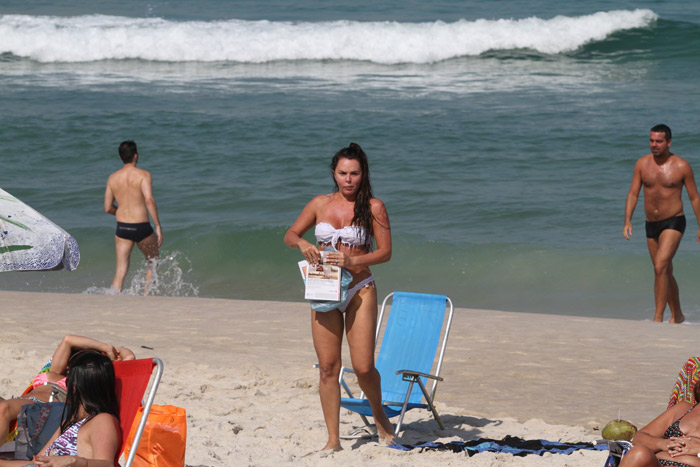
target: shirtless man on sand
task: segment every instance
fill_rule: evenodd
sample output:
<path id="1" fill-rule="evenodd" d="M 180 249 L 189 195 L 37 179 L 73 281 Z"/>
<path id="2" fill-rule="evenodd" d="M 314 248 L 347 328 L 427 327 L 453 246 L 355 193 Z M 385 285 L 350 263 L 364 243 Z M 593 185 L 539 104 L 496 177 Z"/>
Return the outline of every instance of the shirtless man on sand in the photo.
<path id="1" fill-rule="evenodd" d="M 700 226 L 700 199 L 691 167 L 683 158 L 669 152 L 672 141 L 670 128 L 665 125 L 657 125 L 651 128 L 649 142 L 651 153 L 642 157 L 636 162 L 631 186 L 626 199 L 623 235 L 628 241 L 632 233 L 631 219 L 637 203 L 641 187 L 644 186 L 644 207 L 646 218 L 646 229 L 647 243 L 654 269 L 655 277 L 654 285 L 655 307 L 654 321 L 662 322 L 667 302 L 671 311 L 670 323 L 680 323 L 686 320 L 681 310 L 678 285 L 673 275 L 672 260 L 680 244 L 686 225 L 681 196 L 683 187 L 685 186 L 697 220 Z M 700 227 L 696 238 L 700 244 Z"/>
<path id="2" fill-rule="evenodd" d="M 116 258 L 116 272 L 111 288 L 121 292 L 129 266 L 131 252 L 136 243 L 148 261 L 145 283 L 145 295 L 149 294 L 152 275 L 163 239 L 155 201 L 152 191 L 152 178 L 150 172 L 136 167 L 138 157 L 136 144 L 132 141 L 123 141 L 119 147 L 119 154 L 125 166 L 109 176 L 106 187 L 104 202 L 105 213 L 115 215 L 117 223 L 115 238 Z M 149 214 L 155 226 L 155 233 L 149 222 Z"/>

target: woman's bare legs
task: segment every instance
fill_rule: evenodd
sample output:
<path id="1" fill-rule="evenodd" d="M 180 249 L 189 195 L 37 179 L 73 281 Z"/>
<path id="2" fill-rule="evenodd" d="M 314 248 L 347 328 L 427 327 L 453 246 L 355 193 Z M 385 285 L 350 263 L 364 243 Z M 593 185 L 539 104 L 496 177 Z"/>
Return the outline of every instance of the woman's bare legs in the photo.
<path id="1" fill-rule="evenodd" d="M 328 434 L 328 442 L 323 449 L 337 451 L 342 450 L 339 434 L 340 390 L 338 379 L 342 364 L 341 359 L 341 349 L 344 326 L 343 315 L 337 310 L 326 312 L 317 312 L 312 309 L 312 334 L 314 346 L 318 359 L 320 374 L 319 391 L 321 403 Z"/>
<path id="2" fill-rule="evenodd" d="M 360 289 L 347 307 L 346 315 L 347 334 L 353 369 L 358 379 L 359 385 L 370 404 L 380 440 L 385 444 L 393 444 L 394 438 L 393 427 L 382 407 L 381 388 L 381 378 L 374 364 L 376 322 L 377 324 L 377 302 L 376 289 L 371 286 Z"/>
<path id="3" fill-rule="evenodd" d="M 620 467 L 661 467 L 656 455 L 648 448 L 640 445 L 632 448 L 623 458 Z"/>

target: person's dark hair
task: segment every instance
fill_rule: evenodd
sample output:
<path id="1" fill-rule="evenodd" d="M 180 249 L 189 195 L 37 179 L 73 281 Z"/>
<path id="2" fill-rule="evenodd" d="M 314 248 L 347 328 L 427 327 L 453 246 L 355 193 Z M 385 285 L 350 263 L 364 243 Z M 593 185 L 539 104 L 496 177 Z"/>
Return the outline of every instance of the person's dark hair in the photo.
<path id="1" fill-rule="evenodd" d="M 660 124 L 653 126 L 650 130 L 650 132 L 663 132 L 665 135 L 667 141 L 670 141 L 672 138 L 672 133 L 670 127 L 664 124 Z"/>
<path id="2" fill-rule="evenodd" d="M 348 147 L 343 148 L 335 154 L 330 164 L 331 174 L 333 174 L 340 158 L 355 160 L 359 162 L 362 175 L 355 201 L 354 214 L 350 225 L 356 225 L 363 228 L 365 235 L 363 239 L 364 246 L 369 250 L 372 248 L 373 228 L 372 222 L 373 218 L 371 211 L 370 201 L 373 196 L 370 180 L 369 166 L 366 154 L 358 144 L 354 143 L 350 143 Z M 335 191 L 340 190 L 334 177 Z"/>
<path id="3" fill-rule="evenodd" d="M 700 401 L 700 379 L 694 386 L 693 388 L 694 404 L 697 405 Z"/>
<path id="4" fill-rule="evenodd" d="M 133 162 L 134 157 L 137 153 L 137 147 L 134 141 L 129 140 L 122 142 L 119 146 L 119 153 L 120 157 L 125 164 Z"/>
<path id="5" fill-rule="evenodd" d="M 101 353 L 91 350 L 76 353 L 69 361 L 67 380 L 67 397 L 61 427 L 61 433 L 80 420 L 78 415 L 81 405 L 87 414 L 88 420 L 101 413 L 108 413 L 119 419 L 119 404 L 116 396 L 114 367 L 110 359 Z"/>

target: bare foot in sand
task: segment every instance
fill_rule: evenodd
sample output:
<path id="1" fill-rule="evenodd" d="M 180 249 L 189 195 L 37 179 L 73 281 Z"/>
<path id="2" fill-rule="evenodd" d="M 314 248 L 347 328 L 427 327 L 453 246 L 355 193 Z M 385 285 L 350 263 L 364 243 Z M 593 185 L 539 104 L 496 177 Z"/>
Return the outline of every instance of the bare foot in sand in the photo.
<path id="1" fill-rule="evenodd" d="M 679 311 L 678 314 L 680 316 L 674 316 L 676 315 L 672 314 L 669 320 L 669 323 L 673 323 L 678 324 L 682 323 L 685 321 L 685 317 L 682 312 Z"/>
<path id="2" fill-rule="evenodd" d="M 309 452 L 299 457 L 305 458 L 308 457 L 317 456 L 323 458 L 330 456 L 334 453 L 343 450 L 339 444 L 334 447 L 329 442 L 322 450 Z"/>
<path id="3" fill-rule="evenodd" d="M 326 451 L 335 452 L 342 451 L 343 449 L 339 441 L 337 442 L 333 442 L 329 441 L 326 445 L 321 451 Z"/>
<path id="4" fill-rule="evenodd" d="M 385 446 L 389 446 L 394 444 L 394 429 L 391 423 L 388 418 L 384 415 L 383 420 L 379 420 L 375 419 L 376 426 L 380 444 Z"/>

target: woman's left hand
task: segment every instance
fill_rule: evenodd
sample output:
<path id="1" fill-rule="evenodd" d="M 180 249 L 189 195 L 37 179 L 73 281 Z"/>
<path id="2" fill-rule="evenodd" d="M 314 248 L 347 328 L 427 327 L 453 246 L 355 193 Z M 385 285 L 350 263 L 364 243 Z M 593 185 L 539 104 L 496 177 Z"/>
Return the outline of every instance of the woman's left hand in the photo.
<path id="1" fill-rule="evenodd" d="M 347 255 L 342 252 L 336 252 L 328 251 L 324 253 L 325 257 L 324 263 L 332 266 L 347 267 L 352 266 L 352 257 Z"/>
<path id="2" fill-rule="evenodd" d="M 682 437 L 674 437 L 670 438 L 671 443 L 673 443 L 672 448 L 670 447 L 668 451 L 671 457 L 686 455 L 696 456 L 700 451 L 700 439 L 695 437 L 684 436 Z"/>

